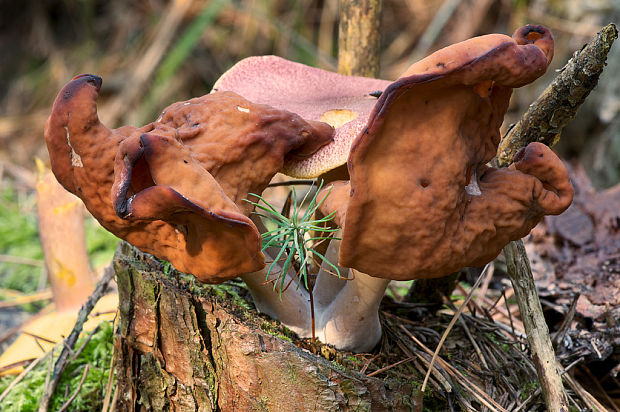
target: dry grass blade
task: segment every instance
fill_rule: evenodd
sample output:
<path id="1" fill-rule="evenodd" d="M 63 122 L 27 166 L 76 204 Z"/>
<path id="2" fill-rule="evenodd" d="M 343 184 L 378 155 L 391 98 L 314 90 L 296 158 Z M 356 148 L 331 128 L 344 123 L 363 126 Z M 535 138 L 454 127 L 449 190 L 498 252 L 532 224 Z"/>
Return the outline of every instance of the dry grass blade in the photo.
<path id="1" fill-rule="evenodd" d="M 410 362 L 411 361 L 415 359 L 415 357 L 410 357 L 401 360 L 392 364 L 386 366 L 370 373 L 366 376 L 370 377 L 374 376 L 378 374 L 386 371 L 404 363 Z"/>
<path id="2" fill-rule="evenodd" d="M 432 371 L 433 375 L 437 381 L 446 392 L 452 392 L 452 388 L 453 384 L 446 379 L 438 369 L 437 366 L 433 366 Z M 428 369 L 430 366 L 430 360 L 428 360 L 420 353 L 416 351 L 416 355 L 421 362 L 423 363 L 425 368 Z M 425 372 L 420 369 L 421 374 Z"/>
<path id="3" fill-rule="evenodd" d="M 146 52 L 137 60 L 138 63 L 127 82 L 127 86 L 119 96 L 105 108 L 105 113 L 101 116 L 107 122 L 114 125 L 123 114 L 136 100 L 144 91 L 145 83 L 151 76 L 163 57 L 170 44 L 186 13 L 194 2 L 190 0 L 184 1 L 177 0 L 171 2 L 156 32 L 157 33 Z"/>
<path id="4" fill-rule="evenodd" d="M 476 299 L 472 302 L 477 306 L 479 306 L 486 295 L 491 281 L 493 277 L 494 273 L 494 267 L 495 266 L 491 265 L 488 270 L 486 275 L 483 280 L 482 284 L 476 295 Z"/>
<path id="5" fill-rule="evenodd" d="M 32 361 L 29 366 L 24 369 L 9 385 L 0 395 L 0 403 L 5 398 L 18 383 L 22 381 L 29 372 L 40 362 L 48 356 L 47 354 Z M 11 366 L 13 365 L 8 365 Z"/>
<path id="6" fill-rule="evenodd" d="M 29 303 L 52 299 L 53 295 L 50 289 L 46 290 L 29 295 L 25 295 L 9 301 L 0 302 L 0 309 L 4 309 Z"/>
<path id="7" fill-rule="evenodd" d="M 496 411 L 509 412 L 494 400 L 483 390 L 468 379 L 454 367 L 438 356 L 434 356 L 434 359 L 452 376 L 480 402 L 492 411 Z M 402 325 L 399 326 L 405 333 L 429 355 L 435 355 L 435 353 L 412 334 Z M 433 365 L 429 365 L 429 370 L 430 370 Z"/>
<path id="8" fill-rule="evenodd" d="M 88 374 L 90 368 L 90 364 L 86 364 L 84 370 L 82 377 L 76 389 L 69 399 L 66 401 L 58 411 L 58 412 L 62 412 L 67 411 L 69 407 L 73 401 L 77 396 L 81 389 Z"/>
<path id="9" fill-rule="evenodd" d="M 107 412 L 110 405 L 110 403 L 112 392 L 114 374 L 114 370 L 116 354 L 116 346 L 113 346 L 113 349 L 110 363 L 108 379 L 104 400 L 101 412 Z M 118 390 L 118 387 L 115 388 Z"/>
<path id="10" fill-rule="evenodd" d="M 40 260 L 28 258 L 17 256 L 2 254 L 0 254 L 0 262 L 5 263 L 10 263 L 27 265 L 39 267 L 44 267 L 44 262 Z"/>
<path id="11" fill-rule="evenodd" d="M 475 283 L 472 287 L 464 302 L 459 308 L 453 317 L 451 321 L 445 331 L 435 351 L 431 360 L 431 367 L 433 365 L 437 358 L 442 346 L 451 330 L 461 314 L 467 306 L 473 295 L 473 293 L 479 285 L 486 274 L 490 264 L 487 264 L 482 272 L 479 276 Z M 429 377 L 431 372 L 431 368 L 427 372 L 422 386 L 421 391 L 424 392 Z"/>
<path id="12" fill-rule="evenodd" d="M 572 377 L 568 374 L 564 375 L 564 379 L 567 383 L 586 405 L 590 410 L 597 412 L 607 412 L 607 408 L 606 408 L 597 400 L 582 386 Z"/>
<path id="13" fill-rule="evenodd" d="M 481 349 L 472 335 L 471 332 L 468 327 L 466 322 L 464 321 L 462 317 L 460 317 L 459 322 L 461 325 L 472 345 L 484 368 L 487 369 L 489 368 L 485 358 L 482 353 Z"/>

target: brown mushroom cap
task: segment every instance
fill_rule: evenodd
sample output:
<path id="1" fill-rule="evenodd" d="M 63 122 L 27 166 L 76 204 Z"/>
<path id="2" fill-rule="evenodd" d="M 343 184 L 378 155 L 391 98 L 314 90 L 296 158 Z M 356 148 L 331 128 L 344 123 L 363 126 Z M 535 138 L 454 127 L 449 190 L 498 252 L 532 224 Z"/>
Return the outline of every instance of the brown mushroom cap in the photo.
<path id="1" fill-rule="evenodd" d="M 545 28 L 536 27 L 518 30 L 514 39 L 501 35 L 483 36 L 450 46 L 415 64 L 383 93 L 368 122 L 368 127 L 354 142 L 348 164 L 351 181 L 350 199 L 339 207 L 347 208 L 340 254 L 340 264 L 374 276 L 402 280 L 446 275 L 465 266 L 480 265 L 492 260 L 507 242 L 524 236 L 546 214 L 561 213 L 572 201 L 572 189 L 560 160 L 547 148 L 529 145 L 511 170 L 495 170 L 484 165 L 494 156 L 500 138 L 499 131 L 513 88 L 532 81 L 545 72 L 552 49 L 551 35 Z M 528 36 L 529 31 L 535 32 L 537 36 Z"/>
<path id="2" fill-rule="evenodd" d="M 243 199 L 248 199 L 248 193 L 260 194 L 275 174 L 282 169 L 285 162 L 291 160 L 302 160 L 312 155 L 333 140 L 333 129 L 326 123 L 315 121 L 306 121 L 300 115 L 261 104 L 257 104 L 232 92 L 219 92 L 181 102 L 175 103 L 164 109 L 160 118 L 152 124 L 153 132 L 168 131 L 172 128 L 186 147 L 191 151 L 194 157 L 215 179 L 226 193 L 246 215 L 253 207 Z"/>
<path id="3" fill-rule="evenodd" d="M 285 158 L 308 156 L 331 140 L 333 129 L 326 124 L 306 121 L 294 114 L 251 103 L 232 93 L 214 94 L 169 106 L 158 121 L 139 128 L 127 126 L 114 130 L 107 129 L 98 119 L 96 105 L 101 79 L 92 75 L 82 75 L 75 78 L 60 91 L 48 120 L 45 133 L 53 171 L 64 187 L 82 199 L 88 209 L 105 228 L 144 251 L 169 261 L 178 269 L 193 274 L 203 282 L 216 283 L 243 273 L 260 269 L 264 264 L 258 231 L 247 217 L 251 210 L 245 199 L 250 191 L 261 192 L 275 173 L 281 168 Z"/>
<path id="4" fill-rule="evenodd" d="M 313 156 L 302 159 L 286 159 L 282 172 L 293 177 L 304 178 L 315 177 L 346 163 L 353 140 L 364 128 L 377 99 L 371 93 L 384 90 L 390 83 L 389 81 L 369 78 L 345 76 L 293 62 L 274 56 L 260 56 L 243 59 L 220 77 L 213 87 L 213 91 L 232 91 L 251 101 L 296 113 L 305 119 L 326 122 L 335 127 L 334 142 L 318 150 Z"/>
<path id="5" fill-rule="evenodd" d="M 179 270 L 189 273 L 197 273 L 197 278 L 204 282 L 222 281 L 239 274 L 261 269 L 264 259 L 260 247 L 260 236 L 255 226 L 225 194 L 215 180 L 192 156 L 188 149 L 173 138 L 151 134 L 143 134 L 125 139 L 120 145 L 115 161 L 115 182 L 112 188 L 112 202 L 117 215 L 128 220 L 161 220 L 174 226 L 176 239 L 169 238 L 170 244 L 161 243 L 167 257 Z M 134 242 L 147 243 L 136 239 L 140 236 L 148 238 L 148 234 L 134 233 L 128 239 Z M 214 274 L 204 278 L 204 273 Z"/>

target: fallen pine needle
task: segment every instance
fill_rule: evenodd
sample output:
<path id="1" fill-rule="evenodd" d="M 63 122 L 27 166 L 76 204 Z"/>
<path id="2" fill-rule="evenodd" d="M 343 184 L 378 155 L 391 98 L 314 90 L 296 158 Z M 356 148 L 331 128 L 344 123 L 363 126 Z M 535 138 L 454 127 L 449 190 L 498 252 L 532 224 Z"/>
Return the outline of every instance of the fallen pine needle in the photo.
<path id="1" fill-rule="evenodd" d="M 0 403 L 4 399 L 17 384 L 22 381 L 27 374 L 42 360 L 48 356 L 44 355 L 32 361 L 29 366 L 24 369 L 11 383 L 0 395 Z"/>
<path id="2" fill-rule="evenodd" d="M 498 410 L 502 412 L 509 412 L 488 395 L 488 394 L 464 376 L 461 372 L 438 356 L 432 357 L 452 376 L 460 382 L 463 386 L 466 389 L 475 397 L 488 408 L 494 411 Z M 426 352 L 430 355 L 436 354 L 413 335 L 403 325 L 399 325 L 402 330 L 416 343 Z M 429 370 L 432 370 L 433 364 L 429 365 Z"/>
<path id="3" fill-rule="evenodd" d="M 490 265 L 491 264 L 487 264 L 477 279 L 475 283 L 471 288 L 465 300 L 459 308 L 453 317 L 441 338 L 439 343 L 436 348 L 435 352 L 433 353 L 429 368 L 426 374 L 421 390 L 423 392 L 425 391 L 426 385 L 431 372 L 432 366 L 433 366 L 444 343 L 449 333 L 460 316 L 461 314 L 467 306 L 473 295 L 473 293 L 479 285 L 489 269 Z"/>
<path id="4" fill-rule="evenodd" d="M 368 377 L 371 377 L 383 372 L 384 372 L 392 368 L 401 364 L 409 362 L 415 359 L 415 357 L 409 357 L 396 362 L 392 364 L 386 366 L 371 373 L 367 374 Z"/>
<path id="5" fill-rule="evenodd" d="M 31 295 L 24 295 L 14 299 L 7 301 L 0 302 L 0 309 L 12 307 L 20 305 L 39 301 L 52 299 L 53 295 L 52 296 L 52 291 L 48 289 Z"/>

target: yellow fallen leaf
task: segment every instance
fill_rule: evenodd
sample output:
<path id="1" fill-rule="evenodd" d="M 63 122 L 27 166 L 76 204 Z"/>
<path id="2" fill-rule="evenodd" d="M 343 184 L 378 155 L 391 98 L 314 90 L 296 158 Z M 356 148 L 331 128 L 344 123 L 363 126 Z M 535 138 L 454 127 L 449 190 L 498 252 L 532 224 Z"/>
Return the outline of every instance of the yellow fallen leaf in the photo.
<path id="1" fill-rule="evenodd" d="M 0 357 L 0 369 L 27 360 L 39 357 L 51 349 L 65 337 L 69 335 L 75 324 L 79 308 L 73 311 L 53 312 L 37 317 L 23 326 L 21 333 L 13 343 Z M 110 294 L 101 298 L 95 306 L 84 326 L 83 331 L 92 331 L 101 321 L 112 321 L 116 313 L 118 305 L 118 294 Z M 0 376 L 19 373 L 23 370 L 23 366 L 17 366 L 0 372 Z"/>

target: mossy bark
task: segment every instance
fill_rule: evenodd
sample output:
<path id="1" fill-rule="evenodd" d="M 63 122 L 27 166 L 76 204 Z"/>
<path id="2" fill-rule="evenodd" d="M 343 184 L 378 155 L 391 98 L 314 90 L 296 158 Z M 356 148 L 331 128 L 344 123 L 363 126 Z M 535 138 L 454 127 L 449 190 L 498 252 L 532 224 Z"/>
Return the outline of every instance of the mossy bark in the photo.
<path id="1" fill-rule="evenodd" d="M 418 391 L 407 382 L 384 382 L 314 355 L 277 336 L 287 333 L 269 333 L 258 327 L 266 321 L 257 314 L 211 292 L 211 287 L 197 284 L 187 277 L 166 269 L 160 262 L 124 243 L 114 259 L 120 299 L 118 330 L 116 338 L 119 397 L 118 410 L 195 411 L 312 411 L 351 410 L 361 411 L 416 410 Z"/>

